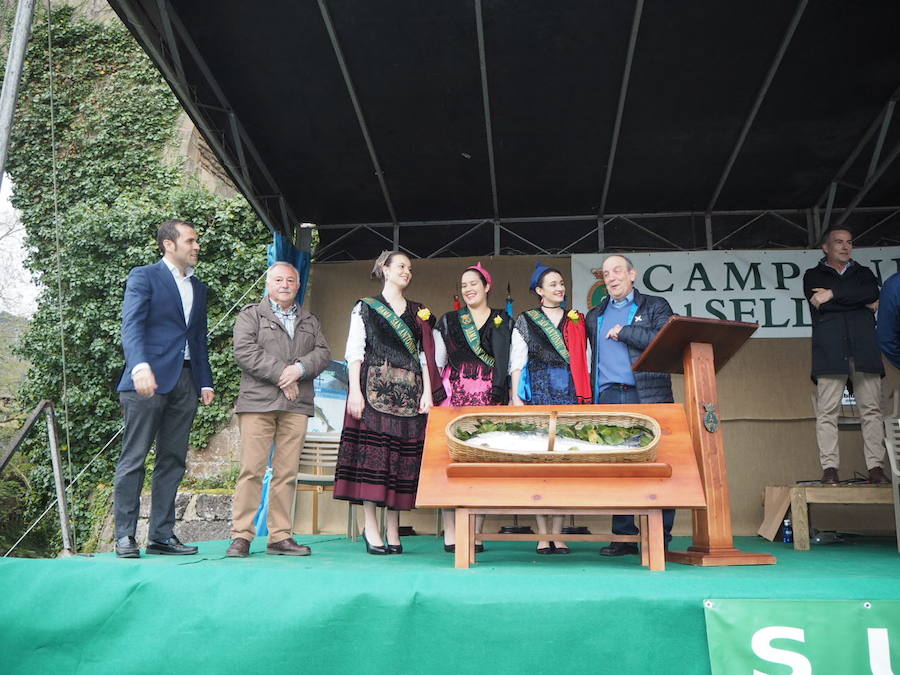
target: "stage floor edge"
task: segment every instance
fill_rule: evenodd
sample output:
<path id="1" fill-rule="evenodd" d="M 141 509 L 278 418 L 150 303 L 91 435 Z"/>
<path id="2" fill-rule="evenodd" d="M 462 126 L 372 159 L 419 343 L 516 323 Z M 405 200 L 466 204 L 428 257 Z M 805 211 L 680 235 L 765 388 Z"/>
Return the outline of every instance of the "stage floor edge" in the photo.
<path id="1" fill-rule="evenodd" d="M 640 566 L 638 557 L 603 558 L 597 554 L 601 544 L 572 543 L 572 555 L 535 556 L 531 543 L 491 541 L 470 570 L 456 570 L 441 541 L 432 536 L 405 537 L 403 555 L 366 556 L 361 539 L 354 543 L 338 535 L 296 536 L 297 541 L 313 545 L 312 557 L 266 556 L 264 539 L 255 540 L 248 559 L 225 559 L 226 542 L 203 542 L 196 557 L 152 556 L 122 561 L 109 554 L 56 560 L 0 559 L 0 652 L 5 673 L 143 673 L 233 673 L 311 670 L 317 673 L 395 673 L 648 672 L 709 673 L 709 664 L 702 602 L 705 598 L 840 599 L 900 600 L 899 562 L 895 538 L 863 538 L 797 552 L 789 545 L 747 537 L 735 538 L 740 550 L 776 554 L 777 566 L 702 568 L 669 563 L 665 572 L 651 572 Z M 688 538 L 675 538 L 674 550 L 689 546 Z"/>

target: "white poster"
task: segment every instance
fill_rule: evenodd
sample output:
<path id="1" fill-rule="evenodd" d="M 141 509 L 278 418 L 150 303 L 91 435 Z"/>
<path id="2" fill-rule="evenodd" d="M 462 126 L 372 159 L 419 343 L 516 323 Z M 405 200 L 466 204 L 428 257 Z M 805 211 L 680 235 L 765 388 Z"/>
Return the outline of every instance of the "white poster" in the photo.
<path id="1" fill-rule="evenodd" d="M 754 337 L 810 337 L 810 310 L 801 288 L 804 270 L 816 266 L 823 256 L 821 248 L 807 250 L 706 251 L 664 252 L 627 254 L 637 269 L 636 287 L 642 292 L 666 297 L 676 314 L 691 316 L 760 323 Z M 572 300 L 575 308 L 586 311 L 601 301 L 606 294 L 600 268 L 606 254 L 572 254 Z M 881 282 L 900 270 L 900 247 L 855 248 L 852 257 L 858 263 L 868 266 Z"/>

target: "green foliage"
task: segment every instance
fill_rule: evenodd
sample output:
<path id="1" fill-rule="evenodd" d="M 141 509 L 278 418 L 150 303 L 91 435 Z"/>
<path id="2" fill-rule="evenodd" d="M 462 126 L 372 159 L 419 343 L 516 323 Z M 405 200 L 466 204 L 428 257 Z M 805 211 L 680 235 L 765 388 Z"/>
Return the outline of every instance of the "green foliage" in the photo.
<path id="1" fill-rule="evenodd" d="M 159 257 L 154 238 L 157 224 L 174 216 L 197 224 L 201 239 L 201 260 L 196 274 L 209 285 L 210 357 L 217 397 L 214 405 L 200 408 L 192 433 L 191 444 L 201 448 L 229 414 L 238 390 L 239 374 L 230 352 L 233 316 L 218 322 L 265 269 L 265 247 L 270 235 L 243 198 L 227 200 L 208 194 L 161 160 L 166 143 L 171 140 L 179 108 L 176 98 L 121 24 L 95 24 L 78 17 L 70 6 L 52 12 L 54 127 L 51 122 L 46 20 L 36 15 L 21 87 L 8 169 L 15 184 L 14 205 L 21 210 L 31 254 L 26 264 L 43 286 L 37 312 L 18 352 L 32 364 L 20 393 L 22 407 L 27 410 L 45 397 L 55 402 L 60 416 L 67 407 L 69 423 L 63 434 L 63 463 L 77 474 L 105 446 L 122 425 L 115 388 L 124 365 L 119 339 L 121 302 L 129 268 L 155 262 Z M 90 521 L 94 487 L 110 484 L 120 445 L 118 440 L 108 446 L 80 480 L 70 511 L 76 522 Z M 30 475 L 32 511 L 47 503 L 54 487 L 45 441 L 36 427 L 29 450 L 34 467 Z M 58 178 L 54 190 L 51 129 L 55 130 Z M 257 299 L 263 286 L 259 285 L 243 302 Z M 63 393 L 63 372 L 66 376 L 66 397 Z"/>

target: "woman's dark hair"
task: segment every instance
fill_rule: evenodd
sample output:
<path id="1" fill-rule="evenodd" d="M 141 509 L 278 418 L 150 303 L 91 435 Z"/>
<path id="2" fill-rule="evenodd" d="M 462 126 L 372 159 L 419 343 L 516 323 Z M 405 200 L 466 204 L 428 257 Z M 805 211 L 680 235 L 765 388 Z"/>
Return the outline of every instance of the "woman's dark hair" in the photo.
<path id="1" fill-rule="evenodd" d="M 370 274 L 370 279 L 383 281 L 384 279 L 383 266 L 389 266 L 392 262 L 394 257 L 398 255 L 403 255 L 404 257 L 408 257 L 405 253 L 394 250 L 383 250 L 375 262 L 372 270 Z"/>
<path id="2" fill-rule="evenodd" d="M 467 272 L 475 272 L 482 282 L 485 287 L 489 284 L 483 274 L 477 269 L 473 267 L 468 267 L 462 272 L 463 276 Z"/>
<path id="3" fill-rule="evenodd" d="M 560 275 L 564 280 L 564 277 L 561 271 L 555 268 L 547 268 L 540 274 L 535 285 L 535 294 L 538 287 L 542 287 L 545 277 L 550 273 L 554 272 Z"/>

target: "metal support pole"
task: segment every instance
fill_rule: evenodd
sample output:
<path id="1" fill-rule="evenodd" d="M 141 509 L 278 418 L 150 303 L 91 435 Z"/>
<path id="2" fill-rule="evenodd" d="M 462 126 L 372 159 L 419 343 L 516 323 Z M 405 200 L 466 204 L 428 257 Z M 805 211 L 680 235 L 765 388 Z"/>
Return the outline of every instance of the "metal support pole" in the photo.
<path id="1" fill-rule="evenodd" d="M 5 167 L 18 89 L 28 40 L 30 35 L 35 6 L 35 0 L 19 0 L 10 41 L 10 45 L 2 87 L 0 94 L 0 186 Z"/>
<path id="2" fill-rule="evenodd" d="M 500 227 L 499 221 L 495 220 L 493 222 L 494 252 L 494 255 L 499 257 L 501 248 Z"/>
<path id="3" fill-rule="evenodd" d="M 829 226 L 835 197 L 836 196 L 837 182 L 832 182 L 829 188 L 828 195 L 823 223 L 823 230 L 827 230 Z"/>
<path id="4" fill-rule="evenodd" d="M 475 0 L 476 31 L 482 91 L 482 98 L 486 137 L 494 220 L 499 219 L 499 202 L 493 139 L 490 101 L 487 71 L 482 8 L 481 0 Z"/>
<path id="5" fill-rule="evenodd" d="M 60 458 L 55 416 L 52 406 L 48 404 L 45 410 L 47 421 L 48 436 L 54 479 L 61 530 L 63 549 L 61 556 L 74 556 L 76 552 L 72 542 L 63 477 L 62 465 Z"/>
<path id="6" fill-rule="evenodd" d="M 601 253 L 605 252 L 606 247 L 605 242 L 605 233 L 606 221 L 602 216 L 597 219 L 597 252 Z"/>
<path id="7" fill-rule="evenodd" d="M 713 236 L 711 219 L 712 215 L 708 212 L 704 214 L 706 245 L 707 250 L 713 250 Z"/>
<path id="8" fill-rule="evenodd" d="M 888 104 L 885 110 L 881 126 L 866 175 L 866 180 L 868 180 L 876 170 L 885 139 L 890 125 L 895 107 L 895 101 L 892 99 Z"/>
<path id="9" fill-rule="evenodd" d="M 616 116 L 613 130 L 599 209 L 600 213 L 605 213 L 617 148 L 620 133 L 632 66 L 643 8 L 643 0 L 636 0 L 625 64 L 621 82 Z"/>
<path id="10" fill-rule="evenodd" d="M 812 209 L 805 210 L 807 238 L 809 248 L 813 248 L 815 245 L 815 227 L 812 213 Z"/>
<path id="11" fill-rule="evenodd" d="M 731 153 L 708 206 L 706 211 L 712 211 L 715 206 L 734 165 L 738 155 L 741 150 L 771 84 L 777 72 L 798 25 L 809 0 L 800 0 L 790 23 L 754 102 L 741 130 L 737 141 Z"/>

